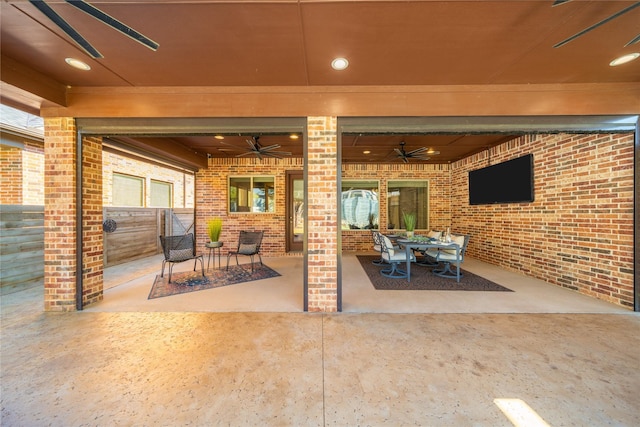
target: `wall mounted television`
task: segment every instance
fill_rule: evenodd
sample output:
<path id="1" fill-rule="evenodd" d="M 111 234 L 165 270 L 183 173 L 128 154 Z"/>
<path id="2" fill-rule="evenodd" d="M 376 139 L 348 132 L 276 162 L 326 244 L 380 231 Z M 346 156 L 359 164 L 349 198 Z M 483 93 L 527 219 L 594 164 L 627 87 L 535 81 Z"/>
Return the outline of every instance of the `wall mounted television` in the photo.
<path id="1" fill-rule="evenodd" d="M 474 205 L 534 202 L 534 182 L 533 153 L 469 172 L 469 204 Z"/>

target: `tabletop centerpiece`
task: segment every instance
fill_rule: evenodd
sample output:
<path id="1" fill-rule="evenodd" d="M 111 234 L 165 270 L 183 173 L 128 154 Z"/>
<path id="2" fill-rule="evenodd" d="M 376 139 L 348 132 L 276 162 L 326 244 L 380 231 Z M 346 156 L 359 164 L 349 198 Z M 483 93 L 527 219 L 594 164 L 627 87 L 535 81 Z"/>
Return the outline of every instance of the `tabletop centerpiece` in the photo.
<path id="1" fill-rule="evenodd" d="M 406 235 L 408 238 L 412 238 L 414 236 L 414 232 L 417 218 L 416 219 L 416 214 L 412 212 L 409 213 L 403 212 L 404 228 L 405 226 Z"/>

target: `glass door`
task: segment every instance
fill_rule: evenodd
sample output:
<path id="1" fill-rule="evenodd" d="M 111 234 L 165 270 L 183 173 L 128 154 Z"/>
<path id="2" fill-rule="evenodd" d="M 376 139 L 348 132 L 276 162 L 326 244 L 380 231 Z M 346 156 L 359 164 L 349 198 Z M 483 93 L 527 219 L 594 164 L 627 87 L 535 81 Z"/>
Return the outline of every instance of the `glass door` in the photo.
<path id="1" fill-rule="evenodd" d="M 286 250 L 289 252 L 303 251 L 303 247 L 305 231 L 305 220 L 304 191 L 304 183 L 302 171 L 287 171 L 287 187 L 286 191 L 287 195 L 287 208 L 286 212 L 287 216 L 287 220 L 286 241 L 287 239 Z"/>

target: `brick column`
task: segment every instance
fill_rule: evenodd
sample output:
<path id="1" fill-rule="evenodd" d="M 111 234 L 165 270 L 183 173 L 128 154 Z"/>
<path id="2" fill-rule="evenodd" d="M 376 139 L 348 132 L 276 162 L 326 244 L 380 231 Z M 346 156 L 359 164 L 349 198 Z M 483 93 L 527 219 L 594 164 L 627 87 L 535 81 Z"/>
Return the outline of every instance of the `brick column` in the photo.
<path id="1" fill-rule="evenodd" d="M 44 291 L 44 311 L 72 311 L 76 309 L 76 275 L 79 268 L 76 261 L 76 126 L 73 118 L 45 118 L 45 210 Z M 103 278 L 102 273 L 102 233 L 97 232 L 99 225 L 101 231 L 102 206 L 101 145 L 99 140 L 87 139 L 83 148 L 84 178 L 83 205 L 84 238 L 86 242 L 84 246 L 84 303 L 93 302 L 102 299 Z"/>
<path id="2" fill-rule="evenodd" d="M 45 206 L 44 210 L 45 224 L 44 276 L 44 311 L 75 311 L 76 259 L 75 177 L 76 152 L 75 147 L 76 126 L 73 118 L 45 118 Z"/>
<path id="3" fill-rule="evenodd" d="M 88 305 L 102 300 L 104 284 L 103 280 L 104 262 L 104 242 L 102 226 L 103 216 L 103 185 L 102 162 L 102 138 L 86 137 L 83 140 L 83 257 L 84 261 L 83 282 L 83 304 Z"/>
<path id="4" fill-rule="evenodd" d="M 307 169 L 308 205 L 307 209 L 308 231 L 308 312 L 337 312 L 338 249 L 337 194 L 337 123 L 336 117 L 308 117 L 308 158 Z"/>

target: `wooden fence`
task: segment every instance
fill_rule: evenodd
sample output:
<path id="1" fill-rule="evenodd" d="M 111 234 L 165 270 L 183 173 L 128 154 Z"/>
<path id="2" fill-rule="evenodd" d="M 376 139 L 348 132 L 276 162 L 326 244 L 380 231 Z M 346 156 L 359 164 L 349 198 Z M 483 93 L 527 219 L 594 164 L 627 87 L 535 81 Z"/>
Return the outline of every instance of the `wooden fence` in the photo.
<path id="1" fill-rule="evenodd" d="M 102 218 L 115 220 L 116 231 L 104 233 L 104 266 L 108 267 L 141 258 L 162 253 L 158 236 L 193 232 L 194 209 L 129 208 L 117 207 L 104 207 Z M 0 205 L 0 285 L 3 293 L 25 285 L 42 283 L 44 276 L 44 206 L 8 205 Z"/>
<path id="2" fill-rule="evenodd" d="M 183 234 L 187 232 L 193 232 L 194 209 L 175 209 L 104 207 L 103 212 L 104 220 L 110 219 L 116 222 L 116 231 L 104 233 L 104 262 L 107 267 L 119 264 L 140 258 L 151 256 L 162 252 L 158 236 L 162 235 Z"/>
<path id="3" fill-rule="evenodd" d="M 0 205 L 0 287 L 3 294 L 27 286 L 42 283 L 44 276 L 44 210 L 42 205 Z"/>

